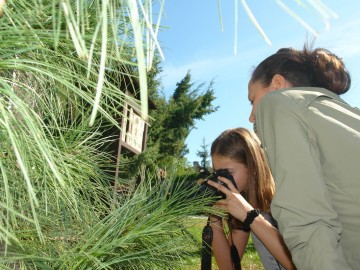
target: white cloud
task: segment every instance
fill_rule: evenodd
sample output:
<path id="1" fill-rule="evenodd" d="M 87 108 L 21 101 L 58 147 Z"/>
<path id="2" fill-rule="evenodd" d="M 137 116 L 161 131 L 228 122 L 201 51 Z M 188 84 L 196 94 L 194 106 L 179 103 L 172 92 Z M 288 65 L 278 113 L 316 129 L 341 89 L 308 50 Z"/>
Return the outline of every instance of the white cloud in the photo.
<path id="1" fill-rule="evenodd" d="M 244 69 L 242 71 L 246 76 L 250 76 L 251 67 L 258 62 L 262 58 L 269 55 L 269 50 L 273 49 L 265 44 L 262 44 L 257 47 L 249 50 L 239 52 L 238 55 L 233 55 L 232 52 L 228 52 L 229 54 L 225 56 L 216 55 L 216 54 L 204 56 L 200 59 L 180 65 L 176 65 L 172 63 L 163 62 L 162 82 L 165 89 L 173 89 L 177 83 L 182 79 L 190 69 L 192 77 L 195 81 L 208 81 L 213 79 L 226 80 L 232 79 L 239 76 L 240 69 Z"/>
<path id="2" fill-rule="evenodd" d="M 192 76 L 195 80 L 210 80 L 214 78 L 222 70 L 230 65 L 234 65 L 233 61 L 237 60 L 233 57 L 218 58 L 208 58 L 186 63 L 182 65 L 177 66 L 172 64 L 167 64 L 166 61 L 163 64 L 163 72 L 162 76 L 164 88 L 174 88 L 177 82 L 181 80 L 190 69 Z"/>
<path id="3" fill-rule="evenodd" d="M 320 34 L 318 40 L 316 44 L 323 46 L 329 49 L 344 59 L 348 58 L 359 57 L 360 55 L 360 18 L 351 19 L 345 20 L 345 18 L 341 18 L 334 23 L 331 27 L 329 31 Z M 341 21 L 344 20 L 345 22 Z"/>

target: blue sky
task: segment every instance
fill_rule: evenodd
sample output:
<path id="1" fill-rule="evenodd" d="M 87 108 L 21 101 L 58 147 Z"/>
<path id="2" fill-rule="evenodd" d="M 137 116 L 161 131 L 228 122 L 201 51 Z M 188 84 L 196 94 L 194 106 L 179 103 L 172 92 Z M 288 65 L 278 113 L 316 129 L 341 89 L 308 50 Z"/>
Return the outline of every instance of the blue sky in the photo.
<path id="1" fill-rule="evenodd" d="M 207 83 L 213 80 L 216 99 L 213 105 L 220 106 L 217 112 L 207 116 L 203 120 L 196 123 L 196 129 L 192 130 L 186 142 L 190 151 L 186 158 L 191 162 L 200 159 L 195 155 L 200 148 L 204 137 L 209 147 L 214 139 L 225 129 L 242 126 L 252 130 L 252 125 L 247 121 L 251 108 L 247 96 L 247 84 L 254 67 L 265 58 L 283 47 L 302 48 L 307 37 L 310 36 L 309 31 L 287 13 L 278 5 L 276 0 L 248 0 L 247 3 L 273 45 L 268 45 L 252 23 L 238 0 L 237 53 L 234 53 L 235 34 L 235 1 L 220 1 L 222 14 L 223 26 L 222 32 L 219 16 L 218 1 L 180 0 L 177 1 L 165 1 L 164 12 L 161 25 L 168 28 L 159 32 L 159 39 L 165 58 L 162 63 L 163 71 L 161 76 L 165 94 L 168 98 L 173 92 L 177 84 L 186 74 L 189 69 L 195 86 L 202 83 Z M 315 47 L 325 47 L 342 57 L 352 76 L 352 89 L 342 97 L 353 106 L 360 107 L 360 0 L 326 0 L 322 1 L 339 17 L 330 19 L 330 29 L 324 22 L 320 15 L 316 13 L 314 9 L 297 5 L 297 1 L 285 1 L 284 2 L 313 28 L 319 33 L 315 43 Z M 301 1 L 305 4 L 309 1 Z"/>

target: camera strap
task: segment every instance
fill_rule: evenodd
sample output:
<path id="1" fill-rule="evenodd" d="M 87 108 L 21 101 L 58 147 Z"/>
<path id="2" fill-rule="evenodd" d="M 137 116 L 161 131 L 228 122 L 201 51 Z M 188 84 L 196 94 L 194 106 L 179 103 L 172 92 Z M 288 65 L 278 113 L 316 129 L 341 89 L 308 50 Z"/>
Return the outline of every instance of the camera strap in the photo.
<path id="1" fill-rule="evenodd" d="M 229 223 L 228 221 L 229 227 L 229 235 L 231 239 L 231 243 L 230 252 L 231 260 L 234 266 L 234 269 L 237 270 L 241 270 L 241 260 L 239 256 L 238 251 L 235 245 L 234 244 L 232 234 L 232 215 L 229 214 L 229 219 L 228 217 Z"/>
<path id="2" fill-rule="evenodd" d="M 210 217 L 209 215 L 207 222 L 207 223 L 203 229 L 202 234 L 202 251 L 201 266 L 201 270 L 211 270 L 212 264 L 211 266 L 212 254 L 212 248 L 213 232 L 210 223 Z"/>
<path id="3" fill-rule="evenodd" d="M 210 223 L 210 217 L 209 215 L 207 222 L 207 223 L 203 229 L 202 234 L 202 249 L 201 266 L 201 270 L 211 270 L 212 266 L 212 248 L 213 232 Z M 229 231 L 231 243 L 230 252 L 231 261 L 232 261 L 235 270 L 241 270 L 241 261 L 236 247 L 233 242 L 232 233 L 232 217 L 229 213 Z"/>

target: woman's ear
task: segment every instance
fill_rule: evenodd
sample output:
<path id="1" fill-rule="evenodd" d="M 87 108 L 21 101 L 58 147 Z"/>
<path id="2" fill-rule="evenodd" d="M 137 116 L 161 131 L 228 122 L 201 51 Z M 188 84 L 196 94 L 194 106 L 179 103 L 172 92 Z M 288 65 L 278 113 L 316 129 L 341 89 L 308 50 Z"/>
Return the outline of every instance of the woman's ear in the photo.
<path id="1" fill-rule="evenodd" d="M 270 86 L 270 89 L 275 90 L 279 90 L 285 88 L 291 87 L 291 85 L 285 78 L 285 77 L 279 74 L 275 74 L 272 79 Z"/>

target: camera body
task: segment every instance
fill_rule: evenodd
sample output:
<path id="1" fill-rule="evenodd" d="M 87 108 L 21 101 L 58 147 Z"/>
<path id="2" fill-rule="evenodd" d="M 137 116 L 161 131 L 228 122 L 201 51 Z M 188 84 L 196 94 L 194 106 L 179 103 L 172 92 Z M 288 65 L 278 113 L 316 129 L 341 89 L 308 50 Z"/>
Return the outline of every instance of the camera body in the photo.
<path id="1" fill-rule="evenodd" d="M 209 179 L 210 180 L 224 186 L 227 188 L 229 187 L 224 183 L 217 178 L 220 176 L 226 178 L 231 181 L 232 184 L 237 188 L 236 184 L 233 177 L 227 169 L 218 169 L 205 178 L 205 181 L 200 185 L 199 189 L 199 193 L 205 193 L 207 196 L 212 197 L 221 197 L 221 199 L 225 199 L 226 195 L 219 190 L 212 186 L 207 183 Z"/>

